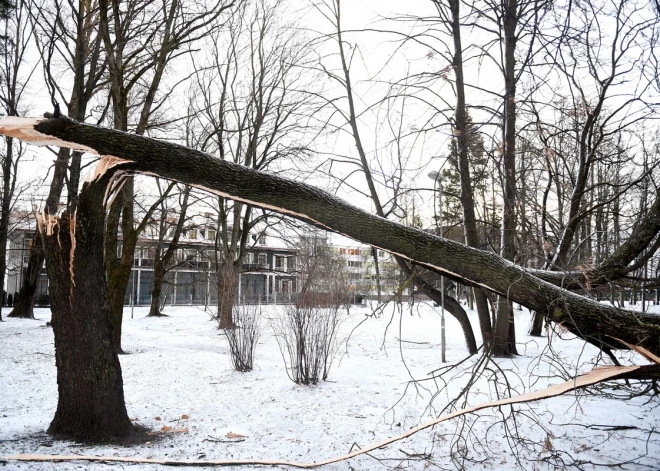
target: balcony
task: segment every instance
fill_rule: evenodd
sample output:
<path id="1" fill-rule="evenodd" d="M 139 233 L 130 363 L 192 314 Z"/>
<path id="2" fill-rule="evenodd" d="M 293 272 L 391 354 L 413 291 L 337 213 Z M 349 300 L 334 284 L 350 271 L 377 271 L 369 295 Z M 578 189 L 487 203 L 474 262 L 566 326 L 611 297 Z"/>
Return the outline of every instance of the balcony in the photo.
<path id="1" fill-rule="evenodd" d="M 242 271 L 246 272 L 255 271 L 270 271 L 270 268 L 268 264 L 258 263 L 243 263 L 242 266 Z"/>

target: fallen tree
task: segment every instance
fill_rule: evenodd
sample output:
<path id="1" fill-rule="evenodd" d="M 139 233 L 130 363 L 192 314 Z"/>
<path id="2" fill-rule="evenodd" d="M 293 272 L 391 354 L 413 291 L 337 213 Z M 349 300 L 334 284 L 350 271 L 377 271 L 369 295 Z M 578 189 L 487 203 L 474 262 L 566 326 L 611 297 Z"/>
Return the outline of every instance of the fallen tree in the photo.
<path id="1" fill-rule="evenodd" d="M 657 192 L 656 200 L 642 219 L 637 222 L 635 229 L 631 236 L 615 250 L 613 254 L 597 266 L 587 268 L 583 270 L 557 271 L 535 270 L 529 271 L 534 275 L 553 284 L 569 289 L 591 289 L 610 282 L 623 281 L 633 272 L 643 267 L 647 262 L 657 251 L 660 247 L 660 201 L 660 191 Z"/>
<path id="2" fill-rule="evenodd" d="M 65 117 L 53 118 L 48 114 L 45 119 L 6 118 L 0 122 L 0 132 L 32 143 L 65 146 L 98 154 L 108 161 L 107 167 L 116 167 L 116 175 L 140 173 L 176 180 L 222 196 L 279 212 L 352 238 L 404 257 L 418 264 L 483 287 L 535 311 L 544 313 L 548 321 L 558 324 L 591 343 L 612 348 L 627 348 L 616 339 L 644 347 L 655 354 L 660 354 L 660 315 L 620 309 L 594 301 L 547 282 L 525 269 L 505 260 L 493 253 L 480 250 L 372 215 L 310 185 L 261 172 L 217 159 L 205 153 L 167 142 L 77 122 Z"/>
<path id="3" fill-rule="evenodd" d="M 69 208 L 60 216 L 42 213 L 40 228 L 45 237 L 54 325 L 59 398 L 57 412 L 48 431 L 54 434 L 86 439 L 101 439 L 131 435 L 133 429 L 124 406 L 121 370 L 114 346 L 101 240 L 109 203 L 118 193 L 125 178 L 136 173 L 158 176 L 188 184 L 215 194 L 279 212 L 347 236 L 405 258 L 416 264 L 487 289 L 545 315 L 548 320 L 603 348 L 627 348 L 631 345 L 640 346 L 655 355 L 660 355 L 660 316 L 623 310 L 599 303 L 542 280 L 520 267 L 495 255 L 372 215 L 312 186 L 279 177 L 227 162 L 185 147 L 141 136 L 79 123 L 64 117 L 44 119 L 6 118 L 0 121 L 0 133 L 38 145 L 54 145 L 99 154 L 101 160 L 82 188 L 77 208 Z M 646 370 L 640 379 L 649 377 Z"/>

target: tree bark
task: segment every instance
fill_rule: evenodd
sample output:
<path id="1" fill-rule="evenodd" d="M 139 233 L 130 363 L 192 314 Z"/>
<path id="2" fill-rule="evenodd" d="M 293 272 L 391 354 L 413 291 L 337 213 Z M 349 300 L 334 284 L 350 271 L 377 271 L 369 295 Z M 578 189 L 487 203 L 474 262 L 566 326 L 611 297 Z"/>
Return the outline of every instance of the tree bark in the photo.
<path id="1" fill-rule="evenodd" d="M 238 285 L 240 282 L 240 262 L 234 262 L 230 260 L 222 264 L 218 273 L 218 320 L 220 329 L 232 329 L 236 327 L 233 318 L 233 309 L 237 295 Z"/>
<path id="2" fill-rule="evenodd" d="M 463 214 L 464 233 L 466 244 L 472 247 L 479 247 L 479 240 L 476 223 L 474 199 L 470 170 L 468 136 L 468 125 L 463 67 L 463 61 L 460 16 L 460 6 L 461 0 L 449 0 L 451 15 L 451 29 L 454 43 L 453 66 L 456 79 L 455 84 L 456 92 L 455 129 L 457 148 L 457 156 L 460 180 L 460 197 Z M 475 300 L 483 343 L 487 346 L 492 340 L 492 328 L 487 298 L 483 290 L 477 287 L 474 291 Z"/>
<path id="3" fill-rule="evenodd" d="M 0 133 L 35 141 L 50 139 L 52 145 L 77 147 L 84 145 L 96 150 L 100 155 L 113 156 L 123 160 L 116 162 L 106 157 L 104 163 L 118 166 L 117 170 L 155 174 L 256 206 L 273 210 L 347 236 L 414 261 L 421 265 L 470 282 L 499 294 L 532 310 L 542 311 L 549 321 L 558 324 L 595 345 L 626 348 L 619 340 L 644 347 L 655 354 L 660 354 L 660 318 L 657 314 L 628 311 L 602 304 L 546 282 L 532 275 L 526 270 L 492 253 L 483 251 L 372 215 L 312 186 L 216 159 L 199 151 L 145 137 L 79 123 L 63 117 L 57 119 L 0 121 Z"/>
<path id="4" fill-rule="evenodd" d="M 7 264 L 7 248 L 9 220 L 11 204 L 12 188 L 12 171 L 14 155 L 13 150 L 13 138 L 9 137 L 6 140 L 6 150 L 2 166 L 3 176 L 3 183 L 2 202 L 0 212 L 0 292 L 4 289 L 5 276 Z M 3 298 L 0 302 L 0 321 L 2 321 L 2 308 L 5 301 Z"/>
<path id="5" fill-rule="evenodd" d="M 161 298 L 162 286 L 164 282 L 165 274 L 164 263 L 161 259 L 154 262 L 153 279 L 153 286 L 151 294 L 151 301 L 149 313 L 147 317 L 161 317 L 166 315 L 161 312 Z"/>
<path id="6" fill-rule="evenodd" d="M 57 410 L 48 430 L 51 435 L 94 440 L 124 437 L 132 433 L 133 427 L 125 408 L 121 367 L 114 347 L 111 314 L 106 285 L 103 248 L 98 242 L 104 235 L 105 210 L 103 206 L 106 186 L 111 176 L 109 172 L 100 179 L 85 186 L 79 198 L 79 204 L 73 219 L 68 210 L 59 218 L 45 212 L 39 219 L 40 230 L 44 238 L 50 289 L 52 320 L 55 340 L 58 392 Z"/>
<path id="7" fill-rule="evenodd" d="M 518 5 L 517 0 L 504 0 L 503 5 L 504 63 L 504 76 L 505 86 L 503 120 L 503 158 L 504 188 L 502 216 L 501 253 L 503 258 L 513 262 L 515 257 L 516 215 L 515 217 L 516 195 L 516 102 L 515 51 L 517 38 L 516 31 L 518 20 Z M 492 351 L 495 356 L 508 356 L 517 354 L 513 312 L 511 308 L 511 300 L 504 296 L 499 299 L 496 321 L 494 328 Z"/>

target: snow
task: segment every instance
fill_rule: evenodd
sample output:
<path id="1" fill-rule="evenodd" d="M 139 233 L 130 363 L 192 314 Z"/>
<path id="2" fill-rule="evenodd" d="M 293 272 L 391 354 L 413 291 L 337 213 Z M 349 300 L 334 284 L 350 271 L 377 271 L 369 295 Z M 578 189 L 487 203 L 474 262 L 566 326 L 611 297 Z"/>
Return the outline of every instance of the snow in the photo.
<path id="1" fill-rule="evenodd" d="M 145 318 L 148 308 L 125 309 L 123 346 L 130 354 L 121 356 L 126 402 L 131 419 L 156 431 L 165 425 L 189 430 L 185 433 L 168 434 L 150 444 L 129 447 L 88 445 L 52 440 L 44 433 L 56 409 L 57 394 L 52 329 L 45 325 L 51 313 L 46 309 L 36 309 L 37 320 L 6 319 L 0 326 L 0 455 L 33 454 L 73 454 L 184 459 L 278 459 L 301 462 L 320 461 L 393 436 L 437 417 L 445 406 L 464 389 L 480 356 L 475 356 L 435 380 L 429 380 L 429 372 L 465 359 L 466 353 L 459 325 L 447 315 L 447 365 L 440 362 L 440 317 L 436 307 L 423 303 L 398 307 L 392 302 L 375 318 L 366 307 L 352 308 L 342 323 L 339 350 L 327 381 L 314 386 L 298 386 L 288 379 L 271 324 L 282 313 L 283 307 L 264 306 L 263 332 L 257 348 L 254 372 L 242 373 L 230 370 L 226 340 L 206 311 L 194 306 L 166 308 L 167 318 Z M 622 469 L 657 469 L 660 465 L 660 401 L 647 395 L 630 398 L 621 381 L 597 394 L 591 389 L 533 403 L 513 406 L 518 413 L 507 425 L 517 425 L 518 441 L 505 438 L 501 418 L 510 414 L 509 406 L 469 415 L 466 421 L 453 419 L 369 455 L 321 468 L 327 470 L 378 470 L 402 464 L 410 469 L 556 469 L 580 462 L 584 469 L 593 469 L 589 462 L 606 464 L 633 460 Z M 516 311 L 520 357 L 496 361 L 516 394 L 536 390 L 591 370 L 595 364 L 612 364 L 608 359 L 599 357 L 596 349 L 566 334 L 534 339 L 525 334 L 530 320 L 528 311 Z M 59 463 L 6 462 L 2 470 L 155 469 L 154 465 L 73 462 Z M 459 407 L 497 399 L 495 384 L 485 375 L 473 385 L 466 404 L 459 402 Z M 619 353 L 621 364 L 647 364 L 645 359 L 629 352 Z M 227 444 L 209 440 L 225 439 L 228 432 L 244 435 L 246 440 Z M 464 450 L 469 450 L 466 460 L 460 458 Z M 476 314 L 469 312 L 476 329 Z M 409 383 L 411 378 L 425 381 Z"/>

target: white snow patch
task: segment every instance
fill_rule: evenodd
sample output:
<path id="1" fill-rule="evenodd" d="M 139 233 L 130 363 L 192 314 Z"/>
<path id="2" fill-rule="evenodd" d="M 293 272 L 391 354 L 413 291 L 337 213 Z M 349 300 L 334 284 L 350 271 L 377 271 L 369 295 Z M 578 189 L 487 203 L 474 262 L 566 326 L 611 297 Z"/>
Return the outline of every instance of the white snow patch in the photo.
<path id="1" fill-rule="evenodd" d="M 346 453 L 356 444 L 362 447 L 397 434 L 436 417 L 445 404 L 462 390 L 469 376 L 462 367 L 438 379 L 408 386 L 411 375 L 419 380 L 443 365 L 440 361 L 440 315 L 431 305 L 418 303 L 411 307 L 404 304 L 402 313 L 390 303 L 379 318 L 364 319 L 369 309 L 353 307 L 341 326 L 342 340 L 355 328 L 347 344 L 343 343 L 327 382 L 313 387 L 295 385 L 289 380 L 269 321 L 282 315 L 282 307 L 265 307 L 264 331 L 256 351 L 255 370 L 247 374 L 231 371 L 225 338 L 205 311 L 194 306 L 166 308 L 167 318 L 145 318 L 149 308 L 124 309 L 123 346 L 130 354 L 121 357 L 126 401 L 130 417 L 156 431 L 164 425 L 189 428 L 189 433 L 174 434 L 152 444 L 132 447 L 90 446 L 33 436 L 46 430 L 56 408 L 57 390 L 52 328 L 44 326 L 51 313 L 46 309 L 36 309 L 37 321 L 12 319 L 0 324 L 0 380 L 3 398 L 0 404 L 0 456 L 24 453 L 106 455 L 182 459 L 283 459 L 300 462 L 316 461 Z M 660 415 L 657 401 L 646 396 L 623 400 L 581 393 L 576 393 L 515 407 L 534 410 L 550 435 L 534 421 L 518 415 L 521 434 L 540 443 L 547 439 L 566 461 L 579 460 L 606 463 L 636 459 L 652 469 L 660 460 Z M 525 336 L 530 319 L 528 311 L 516 311 L 520 357 L 497 361 L 518 394 L 561 382 L 556 375 L 559 370 L 571 376 L 590 371 L 599 357 L 596 349 L 575 338 L 552 338 L 553 362 L 548 356 L 548 339 Z M 540 459 L 550 458 L 552 450 L 522 450 L 518 465 L 497 423 L 509 410 L 508 406 L 472 415 L 470 436 L 478 437 L 490 452 L 484 463 L 463 462 L 466 468 L 487 470 L 554 469 Z M 433 460 L 441 470 L 455 467 L 449 456 L 457 421 L 449 421 L 373 454 L 383 459 L 407 459 L 408 469 L 424 469 L 429 461 L 412 459 L 411 455 L 433 453 Z M 83 463 L 8 463 L 3 469 L 101 470 L 118 468 L 119 464 Z M 454 364 L 467 355 L 458 322 L 447 316 L 447 358 Z M 325 466 L 324 470 L 379 470 L 398 463 L 363 456 L 349 462 Z M 474 386 L 469 405 L 495 399 L 492 384 L 482 380 Z M 223 439 L 229 431 L 248 437 L 240 443 L 215 443 L 210 438 Z M 628 351 L 619 354 L 622 364 L 646 364 L 641 357 Z M 122 464 L 124 470 L 155 470 L 154 465 Z M 431 408 L 428 401 L 444 381 L 449 381 L 449 388 L 437 396 Z M 469 314 L 477 333 L 476 313 Z M 635 427 L 615 431 L 612 426 Z"/>

